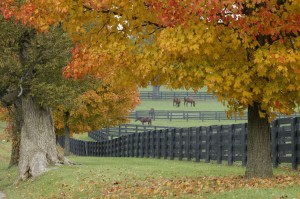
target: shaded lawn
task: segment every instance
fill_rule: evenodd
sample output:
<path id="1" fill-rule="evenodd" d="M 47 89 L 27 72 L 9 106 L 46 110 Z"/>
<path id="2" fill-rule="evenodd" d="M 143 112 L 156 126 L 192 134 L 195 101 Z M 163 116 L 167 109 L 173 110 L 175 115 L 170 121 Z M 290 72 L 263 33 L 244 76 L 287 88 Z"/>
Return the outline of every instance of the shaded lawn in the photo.
<path id="1" fill-rule="evenodd" d="M 293 198 L 298 198 L 300 191 L 300 178 L 299 172 L 293 172 L 286 168 L 274 169 L 277 177 L 271 180 L 260 180 L 256 179 L 249 181 L 243 180 L 244 168 L 238 165 L 228 166 L 224 164 L 220 165 L 213 163 L 198 163 L 185 161 L 144 158 L 113 158 L 85 157 L 71 156 L 70 159 L 78 164 L 71 166 L 60 166 L 35 179 L 24 182 L 16 186 L 11 185 L 17 176 L 16 168 L 10 169 L 1 167 L 0 174 L 0 190 L 2 190 L 7 194 L 9 198 L 103 198 L 201 198 L 203 197 L 210 198 L 279 198 L 282 196 L 287 196 Z"/>

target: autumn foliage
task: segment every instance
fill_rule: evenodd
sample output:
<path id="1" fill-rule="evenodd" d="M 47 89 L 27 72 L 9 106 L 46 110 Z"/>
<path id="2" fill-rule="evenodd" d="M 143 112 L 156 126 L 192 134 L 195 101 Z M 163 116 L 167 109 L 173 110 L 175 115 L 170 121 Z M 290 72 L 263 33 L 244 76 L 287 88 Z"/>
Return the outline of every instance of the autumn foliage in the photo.
<path id="1" fill-rule="evenodd" d="M 134 108 L 139 102 L 139 95 L 138 91 L 136 87 L 124 87 L 108 85 L 106 86 L 99 86 L 98 88 L 92 89 L 86 91 L 80 95 L 74 100 L 74 104 L 70 109 L 65 106 L 58 106 L 54 112 L 54 116 L 55 126 L 57 129 L 57 133 L 62 133 L 64 130 L 64 114 L 67 110 L 70 114 L 70 118 L 68 122 L 71 134 L 78 133 L 83 133 L 94 130 L 99 130 L 99 129 L 111 126 L 115 126 L 119 124 L 130 123 L 127 117 Z"/>
<path id="2" fill-rule="evenodd" d="M 175 64 L 182 75 L 178 74 L 177 76 L 182 85 L 196 88 L 204 84 L 208 86 L 209 91 L 216 93 L 221 101 L 228 102 L 230 112 L 240 112 L 255 102 L 260 102 L 260 109 L 273 118 L 273 112 L 279 112 L 289 114 L 293 113 L 300 99 L 299 92 L 299 51 L 300 13 L 298 12 L 300 5 L 297 1 L 282 2 L 274 1 L 203 1 L 199 0 L 191 1 L 182 1 L 170 0 L 168 1 L 150 1 L 151 9 L 158 13 L 157 18 L 159 24 L 166 26 L 157 37 L 157 48 L 161 51 L 159 60 L 163 60 L 162 64 L 168 64 L 170 69 L 163 68 L 162 72 L 172 70 Z M 203 82 L 194 80 L 204 78 Z M 280 101 L 280 105 L 273 106 Z"/>

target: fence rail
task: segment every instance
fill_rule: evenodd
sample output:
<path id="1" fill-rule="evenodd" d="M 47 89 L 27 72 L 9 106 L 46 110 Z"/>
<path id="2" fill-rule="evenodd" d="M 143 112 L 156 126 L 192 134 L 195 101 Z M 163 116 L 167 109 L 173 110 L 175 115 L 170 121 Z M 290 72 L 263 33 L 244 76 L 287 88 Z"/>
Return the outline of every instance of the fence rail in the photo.
<path id="1" fill-rule="evenodd" d="M 230 165 L 237 161 L 241 161 L 242 165 L 246 165 L 247 159 L 247 124 L 235 124 L 231 125 L 227 125 L 203 127 L 182 128 L 178 128 L 155 130 L 125 135 L 114 139 L 97 142 L 91 142 L 71 139 L 70 148 L 71 152 L 77 155 L 107 157 L 146 157 L 170 159 L 180 159 L 193 160 L 197 162 L 201 160 L 208 162 L 214 160 L 219 164 L 225 161 Z M 296 169 L 300 159 L 299 128 L 300 118 L 286 118 L 276 120 L 271 124 L 272 134 L 272 150 L 273 166 L 276 167 L 281 163 L 292 163 L 292 167 Z M 63 146 L 64 142 L 63 136 L 58 141 Z"/>
<path id="2" fill-rule="evenodd" d="M 101 141 L 111 139 L 125 135 L 131 134 L 134 133 L 139 133 L 149 131 L 164 129 L 173 128 L 175 127 L 163 126 L 156 126 L 138 125 L 128 124 L 124 124 L 116 127 L 111 127 L 107 128 L 97 131 L 90 132 L 89 131 L 88 136 L 98 141 Z"/>
<path id="3" fill-rule="evenodd" d="M 178 91 L 174 92 L 170 91 L 163 91 L 158 93 L 158 95 L 153 96 L 153 92 L 151 91 L 140 91 L 140 98 L 143 100 L 154 99 L 169 100 L 173 99 L 175 97 L 183 98 L 188 96 L 192 97 L 196 100 L 204 101 L 211 100 L 217 100 L 217 97 L 216 97 L 211 94 L 204 92 L 182 92 Z"/>
<path id="4" fill-rule="evenodd" d="M 236 117 L 227 118 L 227 113 L 224 111 L 179 111 L 173 110 L 175 111 L 163 110 L 155 110 L 149 113 L 149 111 L 145 110 L 137 110 L 139 111 L 134 111 L 130 113 L 129 118 L 131 119 L 135 119 L 139 117 L 142 117 L 151 116 L 153 120 L 160 119 L 166 119 L 171 121 L 174 120 L 199 120 L 203 121 L 210 120 L 215 120 L 219 121 L 224 120 L 231 120 L 235 121 L 240 120 L 246 120 L 248 119 L 247 112 L 242 116 L 244 117 Z M 288 116 L 281 114 L 278 113 L 278 119 L 280 118 L 293 117 L 299 116 L 300 115 L 295 113 L 295 114 Z"/>

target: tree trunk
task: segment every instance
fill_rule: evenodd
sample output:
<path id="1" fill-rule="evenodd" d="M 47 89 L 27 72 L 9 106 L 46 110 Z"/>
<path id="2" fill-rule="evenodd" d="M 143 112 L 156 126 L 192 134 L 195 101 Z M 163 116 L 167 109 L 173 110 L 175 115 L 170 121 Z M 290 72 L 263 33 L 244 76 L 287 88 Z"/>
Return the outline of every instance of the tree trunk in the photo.
<path id="1" fill-rule="evenodd" d="M 259 117 L 259 103 L 254 102 L 253 106 L 249 106 L 248 111 L 248 127 L 247 148 L 248 152 L 247 157 L 247 163 L 245 177 L 248 178 L 252 178 L 256 177 L 261 178 L 271 178 L 273 175 L 272 169 L 271 150 L 271 142 L 270 125 L 267 117 L 263 118 Z"/>
<path id="2" fill-rule="evenodd" d="M 159 99 L 160 96 L 159 93 L 160 86 L 153 86 L 153 90 L 152 97 L 154 99 Z"/>
<path id="3" fill-rule="evenodd" d="M 59 162 L 59 158 L 55 140 L 55 135 L 51 111 L 48 107 L 45 108 L 40 106 L 33 98 L 29 97 L 21 97 L 22 105 L 22 119 L 23 121 L 21 129 L 20 159 L 19 164 L 19 179 L 24 180 L 29 177 L 34 177 L 47 171 L 48 164 L 54 164 Z"/>
<path id="4" fill-rule="evenodd" d="M 15 103 L 13 108 L 10 111 L 10 118 L 12 129 L 11 135 L 12 137 L 12 148 L 11 157 L 9 165 L 9 167 L 16 166 L 18 165 L 19 161 L 20 144 L 21 134 L 21 123 L 22 125 L 21 116 L 20 118 L 21 114 L 20 100 L 18 100 L 17 103 Z"/>
<path id="5" fill-rule="evenodd" d="M 69 156 L 70 154 L 70 132 L 68 120 L 69 120 L 69 116 L 70 116 L 69 112 L 65 112 L 64 119 L 64 139 L 65 137 L 64 142 L 64 156 Z"/>

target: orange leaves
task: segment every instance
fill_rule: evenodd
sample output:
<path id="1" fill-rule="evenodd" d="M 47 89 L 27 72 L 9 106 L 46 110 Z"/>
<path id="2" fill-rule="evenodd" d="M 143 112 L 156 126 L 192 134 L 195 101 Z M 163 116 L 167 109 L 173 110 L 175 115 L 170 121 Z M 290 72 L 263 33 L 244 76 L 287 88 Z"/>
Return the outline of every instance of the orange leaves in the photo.
<path id="1" fill-rule="evenodd" d="M 0 9 L 5 19 L 9 19 L 13 16 L 15 21 L 20 22 L 26 26 L 30 26 L 33 27 L 39 31 L 44 32 L 48 30 L 49 26 L 62 21 L 69 9 L 68 4 L 69 6 L 69 1 L 55 0 L 56 1 L 50 0 L 31 0 L 24 2 L 21 6 L 14 0 L 3 0 L 0 4 Z"/>
<path id="2" fill-rule="evenodd" d="M 104 10 L 108 9 L 109 7 L 109 3 L 112 1 L 108 0 L 84 0 L 84 4 L 88 7 L 89 7 L 97 11 Z"/>
<path id="3" fill-rule="evenodd" d="M 300 186 L 300 179 L 298 175 L 280 175 L 270 179 L 259 179 L 255 178 L 248 180 L 246 180 L 241 176 L 209 177 L 211 176 L 197 177 L 184 177 L 164 178 L 162 177 L 158 178 L 148 177 L 142 179 L 131 177 L 119 180 L 112 180 L 98 179 L 96 180 L 92 177 L 88 177 L 91 179 L 82 179 L 82 184 L 77 187 L 71 187 L 72 189 L 76 189 L 87 197 L 91 198 L 99 196 L 106 198 L 185 198 L 209 198 L 215 196 L 213 194 L 224 193 L 239 189 L 242 189 L 246 191 L 250 189 L 267 189 L 279 187 L 282 188 L 297 185 L 295 186 Z M 69 192 L 70 187 L 66 186 L 62 186 L 62 191 Z"/>

